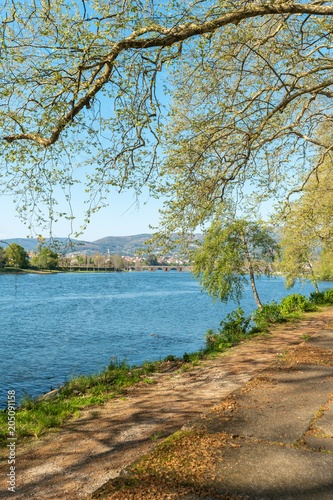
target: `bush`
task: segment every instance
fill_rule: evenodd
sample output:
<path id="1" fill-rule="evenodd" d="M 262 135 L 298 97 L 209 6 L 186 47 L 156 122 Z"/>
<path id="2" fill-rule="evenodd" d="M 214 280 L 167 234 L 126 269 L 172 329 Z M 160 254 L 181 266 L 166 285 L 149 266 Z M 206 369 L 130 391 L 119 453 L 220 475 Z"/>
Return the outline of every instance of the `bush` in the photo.
<path id="1" fill-rule="evenodd" d="M 183 355 L 183 360 L 185 363 L 190 361 L 191 360 L 190 356 L 186 351 Z"/>
<path id="2" fill-rule="evenodd" d="M 250 316 L 245 318 L 243 310 L 239 306 L 236 311 L 234 311 L 226 316 L 226 319 L 220 322 L 219 334 L 228 340 L 232 338 L 233 339 L 242 336 L 247 333 L 249 325 L 251 320 Z"/>
<path id="3" fill-rule="evenodd" d="M 176 359 L 177 358 L 173 355 L 169 355 L 163 359 L 165 360 L 163 361 L 175 361 Z"/>
<path id="4" fill-rule="evenodd" d="M 220 322 L 220 326 L 217 334 L 212 330 L 207 330 L 206 336 L 206 351 L 210 351 L 215 350 L 219 351 L 231 346 L 239 341 L 247 335 L 249 325 L 251 320 L 250 316 L 246 318 L 242 309 L 239 306 L 238 309 L 227 315 L 225 319 Z"/>
<path id="5" fill-rule="evenodd" d="M 294 293 L 282 299 L 281 301 L 282 311 L 281 309 L 282 314 L 290 314 L 299 312 L 308 311 L 314 309 L 310 302 L 306 298 L 306 297 L 300 294 L 296 294 Z"/>
<path id="6" fill-rule="evenodd" d="M 274 301 L 271 303 L 263 304 L 261 309 L 258 308 L 256 311 L 254 311 L 252 319 L 259 328 L 264 325 L 268 323 L 274 323 L 283 321 L 282 306 Z"/>
<path id="7" fill-rule="evenodd" d="M 333 289 L 330 289 L 326 291 L 324 295 L 325 299 L 325 302 L 332 303 L 333 303 Z"/>
<path id="8" fill-rule="evenodd" d="M 311 292 L 309 297 L 309 301 L 314 304 L 323 304 L 327 302 L 327 301 L 325 298 L 325 292 L 318 292 L 320 293 L 315 292 Z"/>

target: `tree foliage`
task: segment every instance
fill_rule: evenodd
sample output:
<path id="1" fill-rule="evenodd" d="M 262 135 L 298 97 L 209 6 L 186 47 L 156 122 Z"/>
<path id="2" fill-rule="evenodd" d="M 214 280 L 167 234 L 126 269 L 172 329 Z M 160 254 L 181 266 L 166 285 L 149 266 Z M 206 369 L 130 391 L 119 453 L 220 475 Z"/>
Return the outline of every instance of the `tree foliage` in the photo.
<path id="1" fill-rule="evenodd" d="M 333 251 L 332 247 L 326 247 L 320 252 L 318 260 L 314 264 L 314 270 L 320 281 L 321 280 L 328 280 L 333 281 Z"/>
<path id="2" fill-rule="evenodd" d="M 62 215 L 72 220 L 69 188 L 83 176 L 76 172 L 76 167 L 83 167 L 91 203 L 87 210 L 87 220 L 94 209 L 101 205 L 110 188 L 132 188 L 138 193 L 145 184 L 154 192 L 169 196 L 164 212 L 160 236 L 185 227 L 194 227 L 211 216 L 212 207 L 230 191 L 239 196 L 244 186 L 251 184 L 261 196 L 280 195 L 303 187 L 332 149 L 332 143 L 319 136 L 318 129 L 323 121 L 330 125 L 332 112 L 332 26 L 333 5 L 315 1 L 289 2 L 266 0 L 259 2 L 198 0 L 194 2 L 141 0 L 78 2 L 73 0 L 16 2 L 5 0 L 1 20 L 1 52 L 0 121 L 3 134 L 1 146 L 3 189 L 15 193 L 23 214 L 30 221 L 31 208 L 45 203 L 49 209 L 44 220 L 55 220 Z M 173 83 L 166 83 L 173 98 L 170 121 L 165 139 L 163 133 L 161 85 L 167 66 Z M 59 184 L 70 206 L 66 214 L 57 209 Z M 157 155 L 163 139 L 166 143 L 167 156 L 165 161 Z M 309 166 L 306 159 L 316 152 L 318 160 Z"/>
<path id="3" fill-rule="evenodd" d="M 199 281 L 203 289 L 215 299 L 219 298 L 223 302 L 230 300 L 239 301 L 248 282 L 246 277 L 249 273 L 252 288 L 257 305 L 261 308 L 262 306 L 255 284 L 255 274 L 271 276 L 271 268 L 270 264 L 274 259 L 277 248 L 276 242 L 267 229 L 255 223 L 249 222 L 243 219 L 238 220 L 227 221 L 216 220 L 207 231 L 204 241 L 193 254 L 194 262 L 193 274 Z"/>
<path id="4" fill-rule="evenodd" d="M 111 257 L 111 263 L 115 271 L 120 271 L 124 269 L 125 267 L 125 261 L 119 254 L 115 254 L 115 255 Z"/>
<path id="5" fill-rule="evenodd" d="M 0 268 L 4 268 L 6 264 L 6 260 L 7 262 L 5 251 L 3 247 L 1 245 L 0 248 Z"/>
<path id="6" fill-rule="evenodd" d="M 29 259 L 27 254 L 23 247 L 18 244 L 14 243 L 13 243 L 6 247 L 5 252 L 6 259 L 9 265 L 24 269 L 29 267 Z"/>
<path id="7" fill-rule="evenodd" d="M 31 261 L 31 265 L 35 266 L 41 269 L 46 269 L 51 270 L 56 268 L 59 264 L 59 257 L 57 253 L 46 247 L 42 247 L 35 256 L 32 257 Z"/>
<path id="8" fill-rule="evenodd" d="M 327 161 L 318 169 L 316 177 L 310 180 L 299 199 L 290 204 L 287 215 L 284 211 L 281 221 L 281 242 L 282 254 L 281 269 L 286 275 L 286 284 L 288 289 L 294 286 L 296 278 L 302 281 L 310 279 L 318 292 L 319 266 L 315 265 L 320 252 L 324 250 L 323 259 L 333 242 L 333 200 L 332 193 L 333 189 L 332 164 Z"/>
<path id="9" fill-rule="evenodd" d="M 156 255 L 153 254 L 149 254 L 145 259 L 145 263 L 148 265 L 153 266 L 157 266 L 159 263 L 157 258 Z"/>

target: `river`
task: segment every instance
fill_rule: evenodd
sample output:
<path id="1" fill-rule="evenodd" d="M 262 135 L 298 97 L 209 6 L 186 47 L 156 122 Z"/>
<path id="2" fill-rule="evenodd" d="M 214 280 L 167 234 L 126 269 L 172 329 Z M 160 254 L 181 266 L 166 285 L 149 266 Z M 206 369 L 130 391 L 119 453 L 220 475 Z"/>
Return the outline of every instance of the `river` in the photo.
<path id="1" fill-rule="evenodd" d="M 19 399 L 25 392 L 31 396 L 35 396 L 57 387 L 73 375 L 95 373 L 107 365 L 113 356 L 121 359 L 126 358 L 130 364 L 138 364 L 146 360 L 157 360 L 171 354 L 181 357 L 185 351 L 192 352 L 203 346 L 205 331 L 210 328 L 216 329 L 227 313 L 237 308 L 237 304 L 215 302 L 199 289 L 199 285 L 189 272 L 160 272 L 97 273 L 80 273 L 0 275 L 1 344 L 0 391 L 0 408 L 5 408 L 7 390 L 15 390 Z M 282 277 L 270 279 L 263 277 L 258 282 L 258 289 L 262 302 L 278 301 L 287 294 Z M 240 305 L 247 315 L 257 307 L 249 284 Z M 309 283 L 301 288 L 300 284 L 288 293 L 300 292 L 308 296 L 314 288 Z M 320 283 L 320 290 L 331 288 L 332 283 Z"/>

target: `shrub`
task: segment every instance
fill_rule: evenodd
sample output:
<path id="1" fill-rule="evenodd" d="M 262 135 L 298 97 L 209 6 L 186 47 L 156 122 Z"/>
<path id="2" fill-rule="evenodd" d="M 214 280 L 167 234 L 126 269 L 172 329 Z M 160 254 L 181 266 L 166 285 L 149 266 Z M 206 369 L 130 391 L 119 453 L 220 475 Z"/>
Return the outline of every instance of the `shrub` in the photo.
<path id="1" fill-rule="evenodd" d="M 268 323 L 274 323 L 283 321 L 282 306 L 274 301 L 271 303 L 263 304 L 261 309 L 258 308 L 253 314 L 252 318 L 256 325 L 260 327 Z"/>
<path id="2" fill-rule="evenodd" d="M 235 337 L 242 336 L 247 333 L 247 332 L 251 319 L 249 315 L 247 318 L 244 316 L 244 312 L 239 306 L 236 311 L 234 311 L 226 316 L 226 319 L 220 322 L 219 334 L 227 338 L 230 337 Z"/>
<path id="3" fill-rule="evenodd" d="M 225 319 L 220 322 L 220 326 L 217 333 L 210 329 L 206 332 L 206 351 L 210 351 L 214 350 L 219 351 L 231 346 L 239 341 L 247 335 L 249 325 L 251 320 L 250 316 L 246 318 L 242 309 L 239 306 L 238 309 L 227 315 Z"/>
<path id="4" fill-rule="evenodd" d="M 306 298 L 306 297 L 300 294 L 294 294 L 289 295 L 281 300 L 282 310 L 281 309 L 282 314 L 290 314 L 299 312 L 308 311 L 314 309 L 310 302 Z"/>
<path id="5" fill-rule="evenodd" d="M 318 292 L 311 292 L 309 297 L 309 301 L 314 304 L 323 304 L 328 301 L 325 298 L 325 292 L 321 292 L 317 293 Z"/>
<path id="6" fill-rule="evenodd" d="M 325 299 L 325 302 L 332 303 L 333 303 L 333 289 L 330 289 L 326 291 L 324 295 Z"/>
<path id="7" fill-rule="evenodd" d="M 186 352 L 183 354 L 183 360 L 185 363 L 190 361 L 190 359 L 191 359 L 189 354 Z"/>
<path id="8" fill-rule="evenodd" d="M 175 361 L 176 359 L 174 355 L 169 355 L 163 359 L 165 360 L 163 361 Z"/>

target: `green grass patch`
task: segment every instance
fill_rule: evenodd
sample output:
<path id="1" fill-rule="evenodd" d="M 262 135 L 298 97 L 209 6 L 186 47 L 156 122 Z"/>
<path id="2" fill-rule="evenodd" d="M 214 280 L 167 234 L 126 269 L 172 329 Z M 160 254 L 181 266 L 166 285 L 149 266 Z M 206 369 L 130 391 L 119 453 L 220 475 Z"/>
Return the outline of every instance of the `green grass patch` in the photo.
<path id="1" fill-rule="evenodd" d="M 91 406 L 100 405 L 122 393 L 125 388 L 142 381 L 149 383 L 155 383 L 152 379 L 145 377 L 158 369 L 160 362 L 146 362 L 141 367 L 134 366 L 130 367 L 126 361 L 120 361 L 113 358 L 109 365 L 98 374 L 90 375 L 84 375 L 73 378 L 61 388 L 56 396 L 48 400 L 39 398 L 35 399 L 25 396 L 20 406 L 16 411 L 16 426 L 15 433 L 18 438 L 29 436 L 40 437 L 46 430 L 61 426 L 70 416 L 78 416 L 81 409 Z M 6 411 L 0 411 L 0 446 L 7 446 L 7 423 L 8 419 Z"/>

